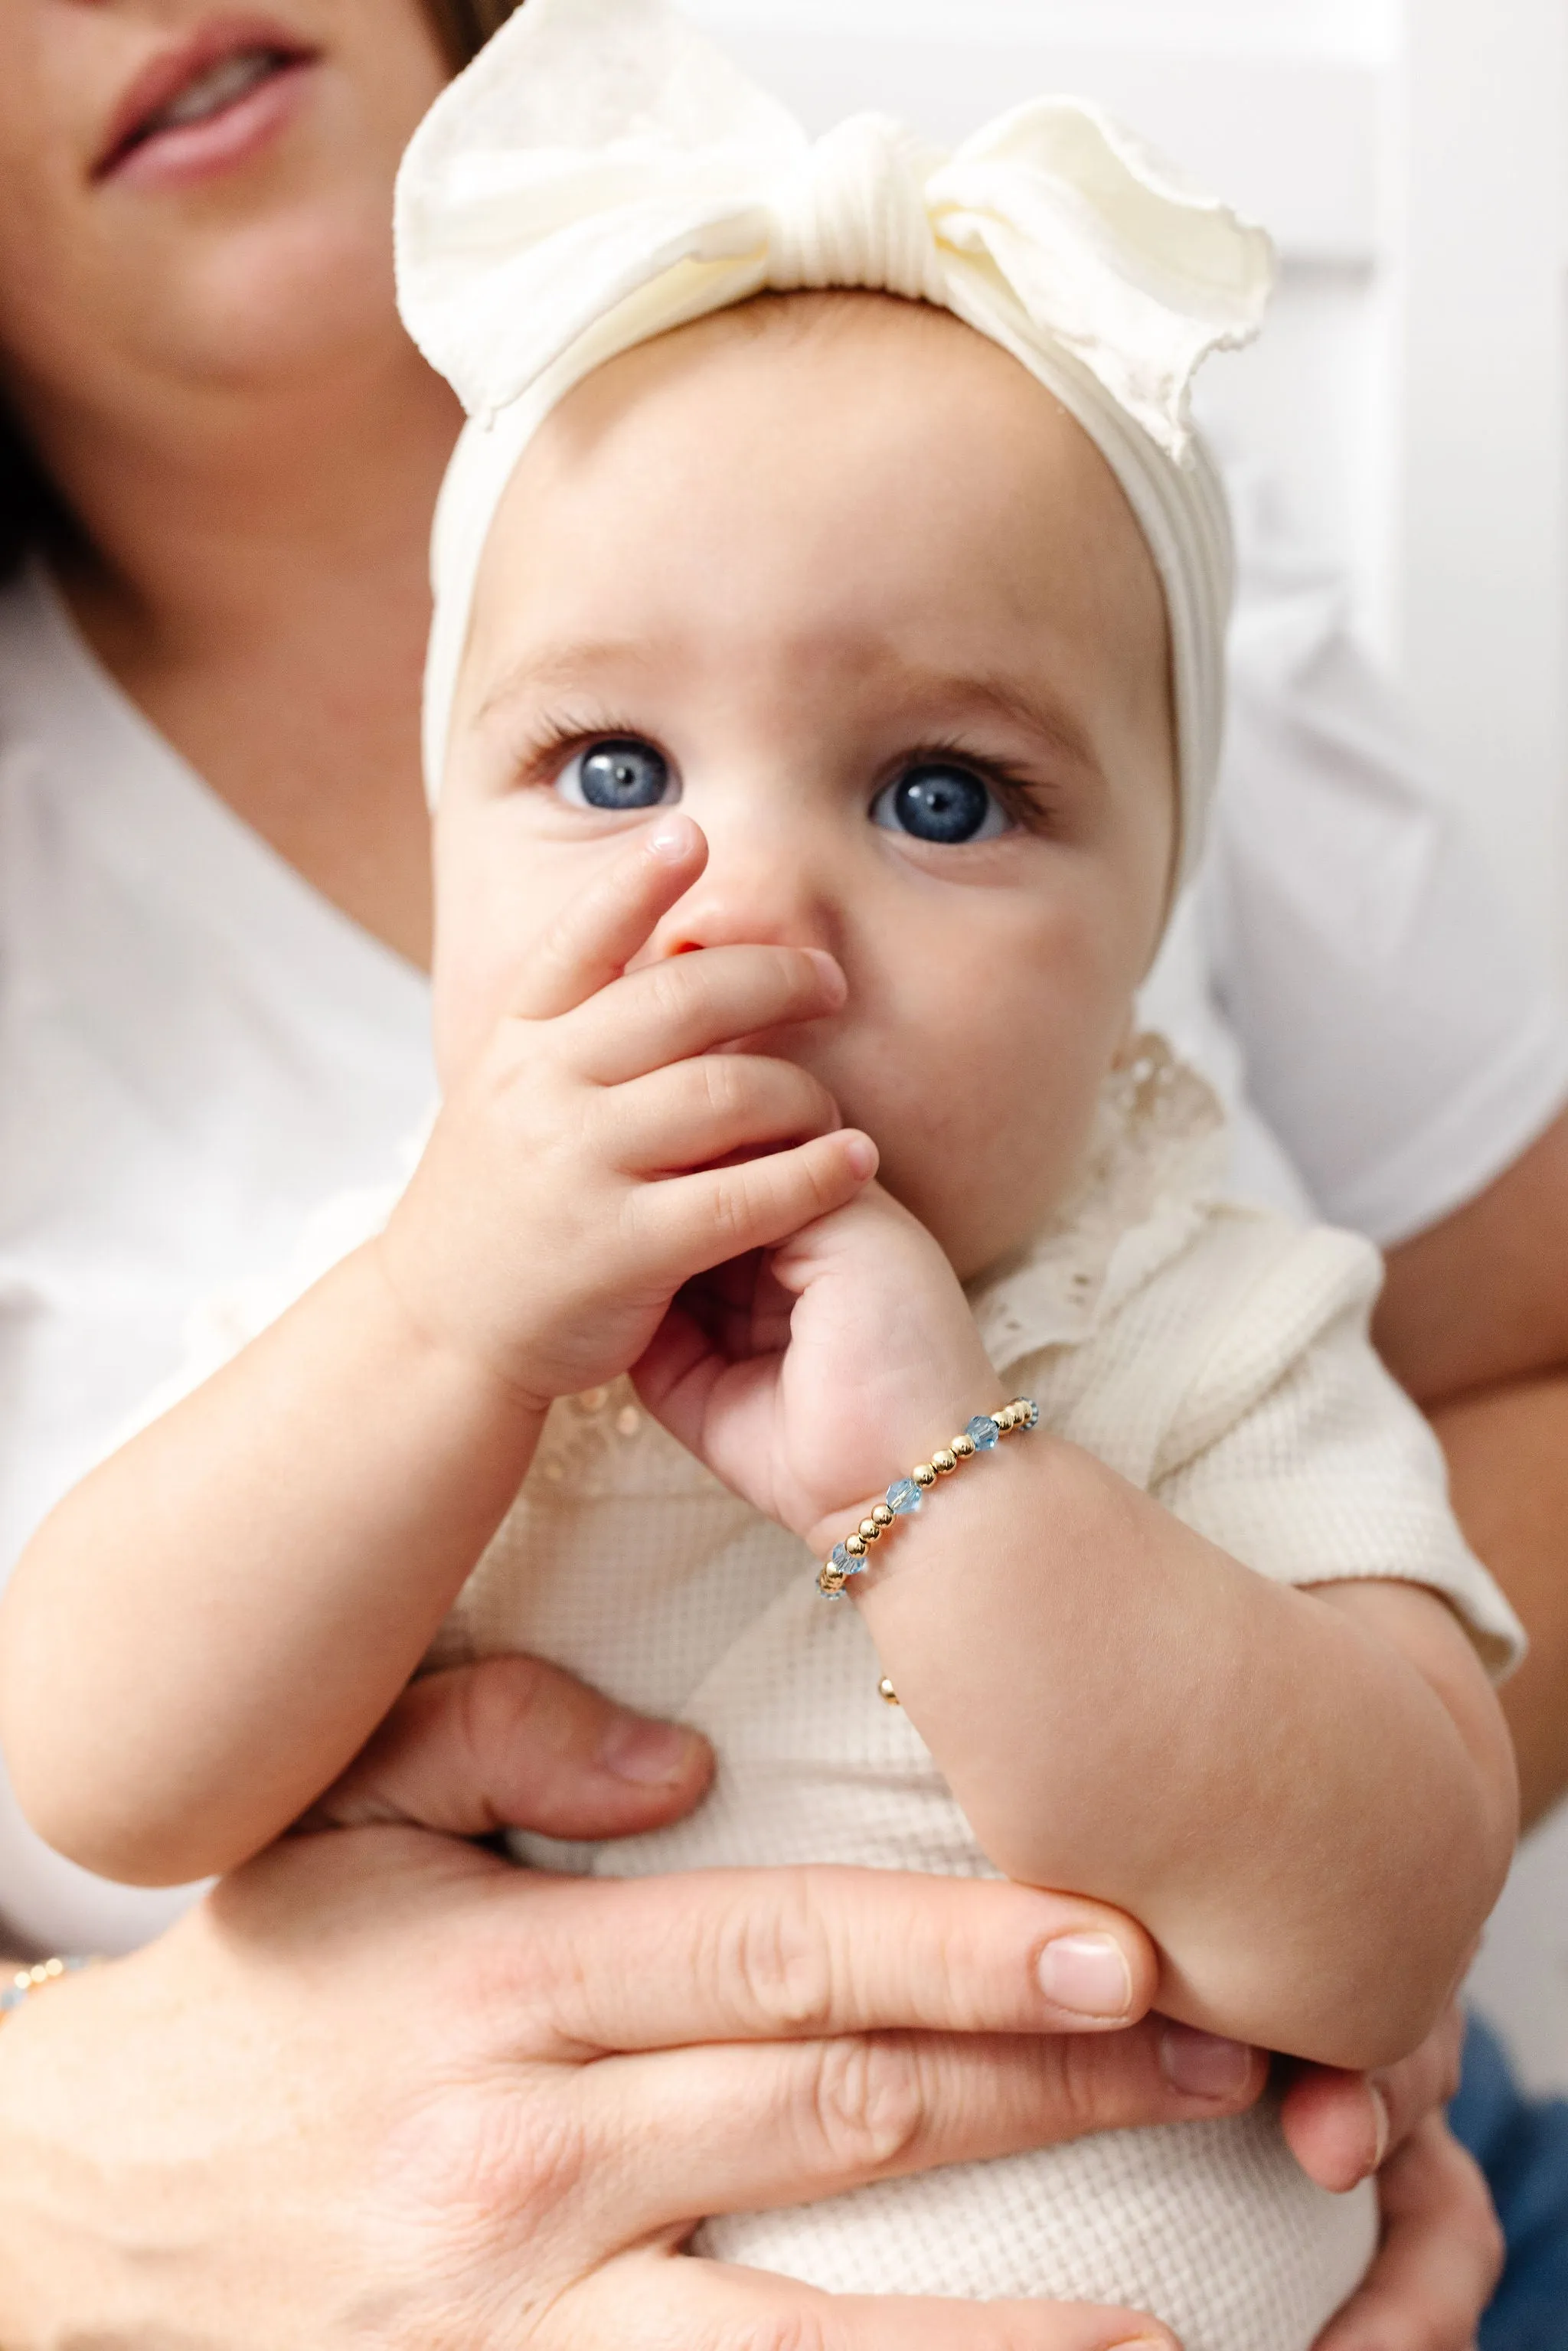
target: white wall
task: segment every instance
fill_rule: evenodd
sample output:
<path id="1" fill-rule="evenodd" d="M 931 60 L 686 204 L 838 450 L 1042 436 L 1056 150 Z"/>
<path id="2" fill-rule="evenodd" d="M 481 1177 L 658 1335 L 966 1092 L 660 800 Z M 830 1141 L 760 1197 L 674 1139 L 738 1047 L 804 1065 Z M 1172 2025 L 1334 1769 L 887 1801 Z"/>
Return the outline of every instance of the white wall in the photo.
<path id="1" fill-rule="evenodd" d="M 1284 268 L 1276 310 L 1258 348 L 1209 371 L 1207 405 L 1276 464 L 1301 528 L 1344 564 L 1364 632 L 1405 688 L 1445 786 L 1470 810 L 1517 914 L 1568 980 L 1568 753 L 1561 677 L 1568 628 L 1568 310 L 1563 277 L 1568 226 L 1568 0 L 688 0 L 688 5 L 815 128 L 872 105 L 955 138 L 1030 92 L 1052 87 L 1094 94 L 1275 233 Z M 1568 1814 L 1522 1857 L 1476 1980 L 1538 2085 L 1568 2086 Z"/>

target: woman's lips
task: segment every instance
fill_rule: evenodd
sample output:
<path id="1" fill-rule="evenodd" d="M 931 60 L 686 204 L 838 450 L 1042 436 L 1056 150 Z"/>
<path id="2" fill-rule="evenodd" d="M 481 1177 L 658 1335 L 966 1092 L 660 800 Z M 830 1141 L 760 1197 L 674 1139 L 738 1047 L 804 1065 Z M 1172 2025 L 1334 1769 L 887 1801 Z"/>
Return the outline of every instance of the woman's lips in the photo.
<path id="1" fill-rule="evenodd" d="M 183 184 L 231 168 L 269 141 L 296 111 L 314 55 L 271 26 L 230 22 L 214 25 L 151 65 L 131 88 L 116 113 L 93 177 L 161 187 Z"/>

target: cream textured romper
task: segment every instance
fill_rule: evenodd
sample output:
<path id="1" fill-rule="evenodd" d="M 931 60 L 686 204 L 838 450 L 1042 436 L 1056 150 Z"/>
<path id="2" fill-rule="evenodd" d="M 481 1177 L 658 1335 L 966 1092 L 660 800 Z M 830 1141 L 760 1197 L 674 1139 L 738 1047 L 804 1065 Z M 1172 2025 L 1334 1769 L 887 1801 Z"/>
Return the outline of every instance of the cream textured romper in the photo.
<path id="1" fill-rule="evenodd" d="M 1364 1240 L 1225 1201 L 1211 1188 L 1223 1157 L 1222 1117 L 1207 1088 L 1152 1038 L 1106 1087 L 1089 1168 L 1073 1204 L 1021 1259 L 976 1288 L 972 1300 L 998 1378 L 994 1397 L 1034 1395 L 1045 1426 L 1081 1445 L 1259 1573 L 1291 1583 L 1407 1578 L 1448 1595 L 1494 1670 L 1517 1654 L 1519 1627 L 1451 1519 L 1436 1440 L 1375 1359 L 1365 1332 L 1380 1262 Z M 433 1663 L 522 1648 L 558 1660 L 627 1703 L 693 1723 L 711 1738 L 720 1761 L 714 1792 L 694 1818 L 664 1832 L 593 1847 L 517 1835 L 518 1857 L 554 1869 L 626 1876 L 719 1865 L 825 1862 L 974 1876 L 996 1876 L 909 1719 L 878 1697 L 879 1662 L 854 1605 L 821 1600 L 805 1547 L 727 1491 L 652 1421 L 626 1382 L 558 1404 L 523 1490 L 436 1641 Z M 1057 2148 L 866 2188 L 812 2207 L 709 2220 L 696 2250 L 844 2291 L 1089 2300 L 1153 2310 L 1191 2351 L 1303 2351 L 1364 2272 L 1375 2241 L 1374 2189 L 1330 2198 L 1298 2171 L 1268 2103 L 1248 2117 L 1102 2135 Z M 204 1351 L 204 1371 L 259 1318 L 242 1311 Z M 363 1236 L 368 1221 L 354 1208 L 330 1230 L 324 1256 Z"/>

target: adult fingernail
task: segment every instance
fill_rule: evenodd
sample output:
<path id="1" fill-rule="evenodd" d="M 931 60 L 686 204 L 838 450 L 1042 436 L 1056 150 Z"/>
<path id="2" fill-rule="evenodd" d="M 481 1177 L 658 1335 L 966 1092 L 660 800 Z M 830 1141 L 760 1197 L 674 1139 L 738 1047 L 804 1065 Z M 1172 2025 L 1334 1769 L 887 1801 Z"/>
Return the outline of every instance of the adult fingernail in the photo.
<path id="1" fill-rule="evenodd" d="M 1038 1964 L 1038 1979 L 1047 1997 L 1056 2005 L 1072 2013 L 1102 2020 L 1124 2018 L 1133 2005 L 1133 1982 L 1130 1966 L 1120 1946 L 1109 1936 L 1084 1933 L 1057 1938 L 1045 1946 Z"/>
<path id="2" fill-rule="evenodd" d="M 1251 2053 L 1247 2044 L 1176 2023 L 1167 2023 L 1163 2033 L 1160 2050 L 1161 2066 L 1170 2085 L 1186 2095 L 1219 2100 L 1234 2096 L 1246 2085 L 1252 2067 Z"/>
<path id="3" fill-rule="evenodd" d="M 689 1776 L 701 1744 L 695 1734 L 683 1727 L 624 1715 L 612 1726 L 601 1744 L 600 1760 L 604 1768 L 623 1780 L 647 1786 L 671 1785 Z"/>
<path id="4" fill-rule="evenodd" d="M 651 854 L 664 862 L 680 862 L 691 853 L 697 831 L 692 820 L 683 815 L 665 819 L 645 837 L 645 846 Z"/>
<path id="5" fill-rule="evenodd" d="M 1370 2168 L 1374 2173 L 1380 2168 L 1387 2155 L 1392 2135 L 1392 2121 L 1390 2109 L 1385 2095 L 1378 2085 L 1369 2083 L 1368 2088 L 1374 2112 L 1375 2136 L 1375 2148 Z"/>

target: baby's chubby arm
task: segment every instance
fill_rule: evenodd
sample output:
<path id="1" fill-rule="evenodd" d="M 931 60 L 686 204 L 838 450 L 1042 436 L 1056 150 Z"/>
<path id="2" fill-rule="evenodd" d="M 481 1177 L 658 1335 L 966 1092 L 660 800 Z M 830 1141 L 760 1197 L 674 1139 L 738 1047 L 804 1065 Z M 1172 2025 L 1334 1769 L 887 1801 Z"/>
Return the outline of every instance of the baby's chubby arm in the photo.
<path id="1" fill-rule="evenodd" d="M 336 1779 L 393 1701 L 517 1490 L 551 1399 L 613 1378 L 641 1353 L 681 1282 L 741 1250 L 768 1246 L 854 1196 L 875 1167 L 874 1147 L 842 1124 L 823 1087 L 791 1063 L 719 1050 L 726 1040 L 832 1011 L 844 987 L 831 958 L 787 948 L 736 946 L 627 969 L 664 911 L 690 886 L 706 853 L 697 828 L 676 816 L 640 838 L 519 961 L 508 1010 L 452 1084 L 428 1148 L 384 1235 L 346 1259 L 220 1374 L 99 1468 L 58 1507 L 26 1552 L 0 1613 L 0 1734 L 23 1807 L 50 1843 L 105 1876 L 171 1883 L 229 1868 L 274 1838 Z"/>
<path id="2" fill-rule="evenodd" d="M 1444 1602 L 1419 1587 L 1372 1582 L 1293 1590 L 1249 1571 L 1079 1447 L 1042 1430 L 1013 1437 L 946 1479 L 851 1583 L 891 1679 L 993 1860 L 1012 1877 L 1112 1902 L 1137 1916 L 1162 1949 L 1160 2008 L 1187 2022 L 1334 2065 L 1359 2069 L 1393 2062 L 1421 2041 L 1449 1996 L 1507 1869 L 1516 1819 L 1513 1764 L 1500 1709 L 1467 1638 Z M 857 1202 L 789 1242 L 749 1301 L 724 1280 L 669 1316 L 635 1376 L 653 1409 L 717 1471 L 825 1555 L 898 1475 L 1002 1397 L 957 1281 L 929 1234 L 875 1186 Z"/>

